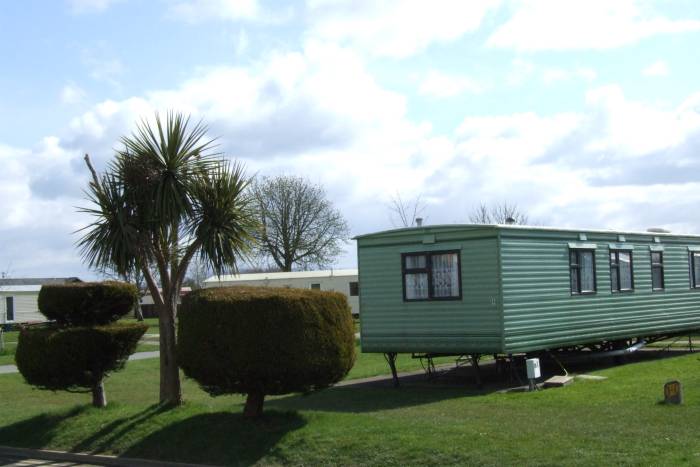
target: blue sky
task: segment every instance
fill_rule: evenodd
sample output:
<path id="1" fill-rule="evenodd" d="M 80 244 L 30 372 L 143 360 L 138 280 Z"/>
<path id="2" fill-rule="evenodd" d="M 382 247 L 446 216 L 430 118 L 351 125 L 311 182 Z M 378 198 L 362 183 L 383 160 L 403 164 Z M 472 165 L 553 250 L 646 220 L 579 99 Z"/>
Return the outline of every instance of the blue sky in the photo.
<path id="1" fill-rule="evenodd" d="M 513 202 L 542 225 L 643 230 L 651 226 L 698 233 L 700 127 L 700 9 L 695 1 L 565 1 L 553 0 L 397 1 L 393 2 L 310 0 L 303 2 L 270 2 L 251 0 L 70 0 L 8 2 L 0 15 L 0 141 L 0 206 L 4 214 L 0 229 L 0 269 L 15 276 L 90 275 L 79 259 L 73 232 L 90 221 L 74 209 L 85 204 L 81 191 L 88 181 L 81 155 L 87 152 L 102 168 L 122 135 L 132 131 L 135 122 L 158 110 L 179 109 L 206 120 L 227 156 L 244 161 L 252 174 L 301 174 L 325 186 L 333 202 L 344 212 L 355 235 L 393 226 L 387 205 L 396 193 L 408 199 L 421 195 L 428 223 L 466 222 L 472 209 L 480 203 Z M 336 266 L 354 266 L 354 242 Z"/>

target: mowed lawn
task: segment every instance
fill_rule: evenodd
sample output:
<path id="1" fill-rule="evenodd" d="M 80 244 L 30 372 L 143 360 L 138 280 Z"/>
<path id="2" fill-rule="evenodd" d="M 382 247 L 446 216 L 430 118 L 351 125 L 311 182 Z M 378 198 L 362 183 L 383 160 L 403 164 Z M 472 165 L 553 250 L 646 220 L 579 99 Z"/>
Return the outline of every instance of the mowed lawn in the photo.
<path id="1" fill-rule="evenodd" d="M 19 446 L 121 454 L 125 456 L 232 465 L 264 464 L 433 465 L 692 465 L 700 464 L 700 438 L 695 427 L 700 417 L 700 361 L 696 353 L 626 365 L 595 372 L 608 377 L 606 381 L 579 381 L 568 387 L 530 393 L 503 393 L 475 390 L 471 384 L 460 387 L 429 384 L 401 388 L 357 386 L 333 388 L 309 395 L 292 395 L 270 398 L 266 404 L 266 415 L 256 422 L 241 418 L 241 396 L 210 397 L 189 380 L 184 381 L 185 406 L 167 410 L 156 405 L 158 389 L 158 360 L 130 362 L 125 370 L 112 376 L 106 383 L 109 406 L 103 410 L 88 408 L 89 395 L 34 390 L 23 383 L 20 375 L 0 375 L 0 444 Z M 660 404 L 663 384 L 672 378 L 682 380 L 686 403 L 679 407 Z"/>

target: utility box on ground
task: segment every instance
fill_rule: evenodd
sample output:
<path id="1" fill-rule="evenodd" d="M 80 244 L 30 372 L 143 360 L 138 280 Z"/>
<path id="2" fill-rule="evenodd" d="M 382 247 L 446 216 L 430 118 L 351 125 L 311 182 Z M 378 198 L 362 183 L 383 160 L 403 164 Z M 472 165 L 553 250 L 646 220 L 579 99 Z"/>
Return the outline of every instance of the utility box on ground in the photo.
<path id="1" fill-rule="evenodd" d="M 541 377 L 540 362 L 538 358 L 534 358 L 526 360 L 527 376 L 528 380 L 533 380 L 537 379 Z"/>

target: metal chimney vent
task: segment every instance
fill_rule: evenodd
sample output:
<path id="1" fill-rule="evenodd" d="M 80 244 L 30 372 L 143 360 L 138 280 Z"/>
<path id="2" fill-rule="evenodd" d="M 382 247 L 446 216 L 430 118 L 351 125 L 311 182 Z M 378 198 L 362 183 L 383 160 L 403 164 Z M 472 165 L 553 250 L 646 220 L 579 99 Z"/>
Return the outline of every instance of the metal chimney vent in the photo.
<path id="1" fill-rule="evenodd" d="M 419 217 L 415 219 L 415 223 L 417 227 L 421 227 L 424 219 Z"/>
<path id="2" fill-rule="evenodd" d="M 505 219 L 505 223 L 508 225 L 512 225 L 515 224 L 515 219 L 511 217 L 509 217 Z"/>

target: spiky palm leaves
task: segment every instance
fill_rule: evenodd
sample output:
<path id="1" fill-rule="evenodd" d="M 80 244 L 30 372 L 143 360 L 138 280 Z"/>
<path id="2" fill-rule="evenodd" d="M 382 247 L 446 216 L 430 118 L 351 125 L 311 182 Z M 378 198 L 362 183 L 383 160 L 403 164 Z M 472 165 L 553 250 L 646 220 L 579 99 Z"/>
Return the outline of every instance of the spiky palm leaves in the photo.
<path id="1" fill-rule="evenodd" d="M 254 226 L 254 218 L 246 191 L 248 180 L 241 165 L 227 163 L 212 152 L 212 140 L 205 140 L 206 129 L 201 123 L 190 127 L 189 119 L 180 114 L 169 113 L 164 123 L 157 114 L 153 126 L 143 121 L 131 136 L 122 138 L 124 149 L 118 152 L 99 184 L 91 183 L 87 194 L 92 206 L 81 210 L 93 216 L 93 222 L 85 228 L 79 243 L 85 261 L 92 267 L 101 269 L 110 268 L 122 273 L 133 269 L 135 265 L 158 263 L 172 273 L 173 262 L 184 259 L 189 247 L 195 246 L 202 258 L 218 273 L 234 265 L 245 252 L 251 237 L 249 233 Z"/>

